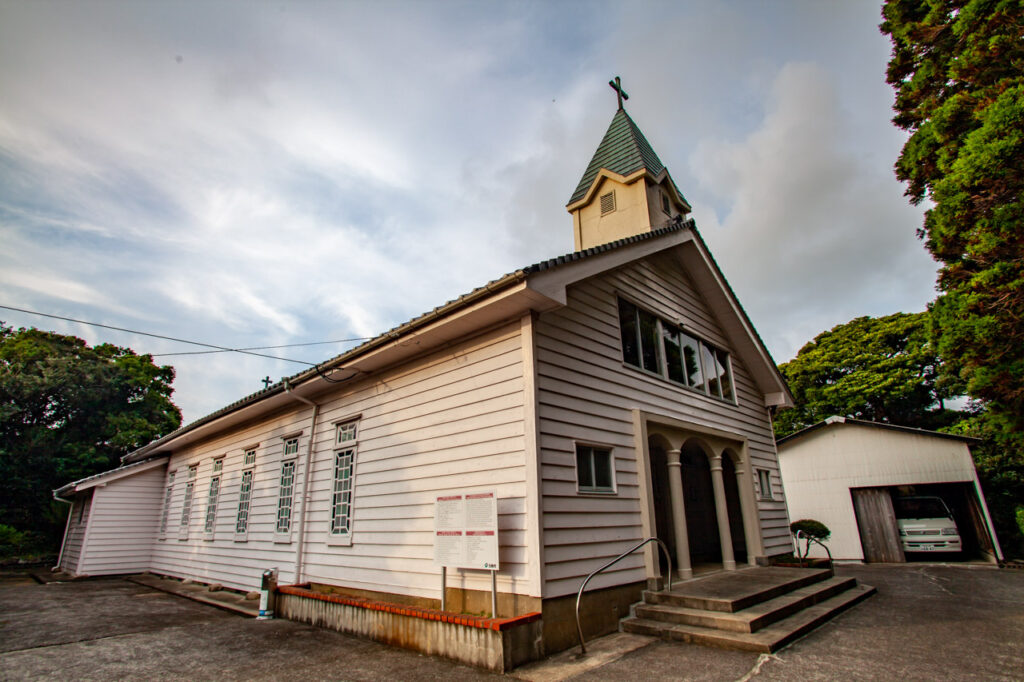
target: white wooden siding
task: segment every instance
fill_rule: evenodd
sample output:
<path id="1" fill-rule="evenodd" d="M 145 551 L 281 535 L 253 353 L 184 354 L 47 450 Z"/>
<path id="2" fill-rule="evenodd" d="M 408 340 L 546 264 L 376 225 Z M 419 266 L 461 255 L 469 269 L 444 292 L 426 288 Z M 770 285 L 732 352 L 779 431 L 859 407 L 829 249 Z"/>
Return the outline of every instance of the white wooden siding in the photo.
<path id="1" fill-rule="evenodd" d="M 79 521 L 79 517 L 82 511 L 83 505 L 90 505 L 92 490 L 76 495 L 70 508 L 68 526 L 64 543 L 60 566 L 61 570 L 73 575 L 80 575 L 79 566 L 82 547 L 88 522 L 88 513 Z"/>
<path id="2" fill-rule="evenodd" d="M 440 597 L 440 569 L 433 565 L 433 514 L 435 497 L 446 493 L 495 489 L 498 496 L 500 551 L 499 590 L 539 596 L 539 586 L 528 579 L 526 468 L 524 454 L 524 381 L 519 319 L 513 323 L 398 369 L 379 380 L 324 404 L 317 453 L 311 472 L 312 497 L 308 522 L 306 573 L 309 580 L 373 590 Z M 351 546 L 328 546 L 330 495 L 333 480 L 334 424 L 353 414 L 362 414 L 357 446 Z M 448 586 L 489 590 L 487 573 L 449 571 Z"/>
<path id="3" fill-rule="evenodd" d="M 440 570 L 432 565 L 434 497 L 452 491 L 496 490 L 499 498 L 500 559 L 499 590 L 539 596 L 540 585 L 527 579 L 526 510 L 523 409 L 523 365 L 519 319 L 514 322 L 364 380 L 344 384 L 314 399 L 321 407 L 313 442 L 303 580 L 379 591 L 437 598 L 440 594 Z M 166 538 L 154 541 L 152 571 L 245 589 L 256 587 L 262 570 L 277 567 L 281 584 L 293 582 L 305 460 L 312 409 L 297 402 L 295 408 L 174 453 L 168 468 L 176 473 Z M 360 416 L 355 466 L 351 546 L 328 545 L 333 481 L 335 425 L 354 416 Z M 284 437 L 301 432 L 295 477 L 295 502 L 290 542 L 275 542 L 274 527 Z M 234 531 L 244 448 L 258 444 L 246 541 L 236 542 Z M 224 456 L 215 534 L 207 539 L 202 531 L 213 458 Z M 180 539 L 179 526 L 188 465 L 199 463 L 191 523 L 187 539 Z M 487 574 L 449 571 L 449 586 L 489 590 Z"/>
<path id="4" fill-rule="evenodd" d="M 544 546 L 544 598 L 571 594 L 589 572 L 642 538 L 638 474 L 631 409 L 641 409 L 732 433 L 747 440 L 752 466 L 769 470 L 775 482 L 780 481 L 771 425 L 759 391 L 702 297 L 672 257 L 660 255 L 587 280 L 569 288 L 567 307 L 541 315 L 536 326 Z M 620 293 L 666 320 L 681 321 L 688 330 L 731 353 L 737 405 L 701 395 L 623 364 L 616 298 Z M 574 439 L 612 446 L 618 487 L 615 496 L 582 495 L 576 492 Z M 791 547 L 786 510 L 780 485 L 775 489 L 776 501 L 758 501 L 761 529 L 767 555 L 786 553 Z M 638 553 L 591 581 L 597 587 L 644 580 L 643 557 Z"/>
<path id="5" fill-rule="evenodd" d="M 80 573 L 91 575 L 110 575 L 142 572 L 149 569 L 151 543 L 158 526 L 165 472 L 164 468 L 159 466 L 109 482 L 95 488 L 91 507 L 87 551 L 80 561 Z"/>

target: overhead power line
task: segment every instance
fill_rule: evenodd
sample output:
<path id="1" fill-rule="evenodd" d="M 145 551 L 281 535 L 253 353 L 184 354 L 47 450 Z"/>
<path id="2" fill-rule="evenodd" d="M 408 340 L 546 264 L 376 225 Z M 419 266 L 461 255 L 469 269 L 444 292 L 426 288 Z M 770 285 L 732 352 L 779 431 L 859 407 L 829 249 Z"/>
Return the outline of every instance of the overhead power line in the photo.
<path id="1" fill-rule="evenodd" d="M 316 363 L 281 357 L 255 352 L 255 350 L 336 343 L 341 341 L 316 342 L 303 344 L 291 344 L 279 346 L 270 346 L 250 348 L 233 348 L 146 332 L 87 321 L 10 306 L 0 305 L 0 309 L 4 309 L 34 315 L 123 332 L 209 348 L 214 350 L 200 352 L 204 353 L 225 352 L 235 352 L 254 356 L 283 361 L 315 367 Z M 365 340 L 363 339 L 346 339 L 342 341 L 357 340 Z M 175 355 L 188 353 L 172 353 L 167 355 Z"/>
<path id="2" fill-rule="evenodd" d="M 349 342 L 369 340 L 374 337 L 355 337 L 351 338 L 327 341 L 290 344 L 255 347 L 250 347 L 226 350 L 210 350 L 152 354 L 152 357 L 162 357 L 188 355 L 214 354 L 218 353 L 234 351 L 248 351 L 286 348 L 333 344 Z"/>

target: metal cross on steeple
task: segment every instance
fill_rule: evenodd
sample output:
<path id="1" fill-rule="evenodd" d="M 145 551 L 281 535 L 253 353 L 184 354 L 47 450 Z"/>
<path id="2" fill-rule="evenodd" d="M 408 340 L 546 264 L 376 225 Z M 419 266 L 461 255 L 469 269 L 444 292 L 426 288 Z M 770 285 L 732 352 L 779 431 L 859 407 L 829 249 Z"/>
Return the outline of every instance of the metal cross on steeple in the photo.
<path id="1" fill-rule="evenodd" d="M 621 85 L 621 80 L 619 76 L 616 76 L 613 81 L 609 81 L 609 86 L 616 90 L 618 101 L 618 109 L 623 110 L 623 100 L 628 100 L 629 98 L 628 94 L 623 89 Z"/>
<path id="2" fill-rule="evenodd" d="M 262 380 L 261 380 L 264 384 L 265 389 L 269 388 L 270 384 L 273 383 L 269 376 L 269 375 Z"/>

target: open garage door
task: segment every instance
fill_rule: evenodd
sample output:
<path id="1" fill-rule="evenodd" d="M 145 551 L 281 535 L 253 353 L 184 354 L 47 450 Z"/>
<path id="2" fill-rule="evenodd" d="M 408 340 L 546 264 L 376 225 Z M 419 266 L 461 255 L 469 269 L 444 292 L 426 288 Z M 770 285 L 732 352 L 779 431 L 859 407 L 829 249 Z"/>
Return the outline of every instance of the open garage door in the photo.
<path id="1" fill-rule="evenodd" d="M 973 560 L 982 559 L 993 562 L 997 560 L 994 544 L 984 517 L 975 487 L 970 481 L 945 483 L 899 486 L 891 489 L 893 495 L 903 496 L 920 495 L 940 497 L 951 511 L 962 541 L 962 551 L 956 554 L 960 556 L 943 555 L 943 560 Z"/>
<path id="2" fill-rule="evenodd" d="M 893 507 L 891 494 L 886 486 L 875 488 L 851 488 L 851 493 L 865 561 L 891 563 L 904 562 L 905 558 L 899 536 L 899 532 Z"/>

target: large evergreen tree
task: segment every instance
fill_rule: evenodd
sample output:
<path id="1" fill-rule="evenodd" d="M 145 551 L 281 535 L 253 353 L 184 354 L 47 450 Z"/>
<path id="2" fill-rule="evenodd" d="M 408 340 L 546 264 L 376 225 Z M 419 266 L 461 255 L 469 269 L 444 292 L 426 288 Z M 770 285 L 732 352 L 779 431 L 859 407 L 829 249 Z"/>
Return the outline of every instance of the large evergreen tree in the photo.
<path id="1" fill-rule="evenodd" d="M 896 164 L 896 175 L 907 184 L 907 194 L 915 204 L 927 199 L 932 203 L 919 232 L 932 254 L 940 261 L 939 296 L 933 305 L 933 331 L 946 367 L 965 380 L 969 394 L 984 401 L 989 412 L 1000 416 L 1000 423 L 1018 435 L 1019 444 L 1024 438 L 1024 347 L 1024 2 L 1020 0 L 889 0 L 884 4 L 882 29 L 894 42 L 887 80 L 896 89 L 895 124 L 911 133 Z"/>
<path id="2" fill-rule="evenodd" d="M 37 534 L 40 539 L 59 541 L 60 520 L 50 513 L 52 490 L 68 482 L 117 466 L 119 457 L 180 426 L 181 412 L 170 400 L 174 370 L 168 366 L 156 366 L 149 355 L 137 355 L 130 349 L 104 344 L 91 347 L 79 338 L 32 329 L 13 330 L 0 322 L 0 523 Z"/>
<path id="3" fill-rule="evenodd" d="M 911 133 L 896 163 L 896 176 L 907 184 L 906 193 L 913 203 L 932 202 L 919 233 L 941 265 L 938 282 L 939 296 L 932 305 L 932 333 L 946 370 L 965 382 L 967 392 L 985 407 L 976 417 L 958 424 L 960 431 L 986 439 L 983 447 L 975 449 L 975 458 L 1005 545 L 1024 553 L 1024 537 L 1011 521 L 1016 513 L 1024 514 L 1024 0 L 886 0 L 880 29 L 891 37 L 894 46 L 886 80 L 896 89 L 894 124 Z"/>

